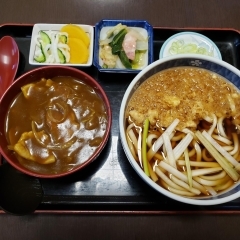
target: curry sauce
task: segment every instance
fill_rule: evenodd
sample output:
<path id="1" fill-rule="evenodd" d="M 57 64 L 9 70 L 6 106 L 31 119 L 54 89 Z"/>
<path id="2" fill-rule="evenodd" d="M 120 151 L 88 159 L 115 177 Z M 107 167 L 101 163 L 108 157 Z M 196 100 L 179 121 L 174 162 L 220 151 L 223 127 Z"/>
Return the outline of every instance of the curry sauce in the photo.
<path id="1" fill-rule="evenodd" d="M 101 143 L 105 133 L 107 124 L 107 116 L 105 106 L 102 99 L 96 93 L 93 88 L 78 80 L 70 77 L 56 77 L 52 79 L 41 79 L 40 81 L 29 84 L 22 87 L 22 92 L 15 98 L 10 107 L 7 116 L 5 132 L 9 142 L 9 149 L 13 150 L 21 164 L 33 171 L 44 174 L 57 174 L 68 171 L 76 166 L 85 162 L 95 151 Z"/>

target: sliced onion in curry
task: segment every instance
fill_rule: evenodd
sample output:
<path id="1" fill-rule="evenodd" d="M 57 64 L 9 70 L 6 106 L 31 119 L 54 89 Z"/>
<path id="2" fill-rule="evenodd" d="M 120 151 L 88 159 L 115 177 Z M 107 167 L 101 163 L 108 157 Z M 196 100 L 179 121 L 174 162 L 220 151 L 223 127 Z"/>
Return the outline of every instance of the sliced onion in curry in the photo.
<path id="1" fill-rule="evenodd" d="M 50 105 L 48 109 L 47 110 L 47 114 L 50 120 L 51 121 L 55 123 L 59 123 L 63 122 L 66 118 L 68 113 L 68 105 L 64 102 L 62 100 L 61 104 L 58 102 L 57 102 L 51 106 Z M 61 112 L 62 116 L 62 117 L 58 119 L 54 116 L 56 112 Z"/>
<path id="2" fill-rule="evenodd" d="M 40 145 L 50 150 L 60 150 L 68 148 L 76 142 L 77 138 L 74 136 L 73 138 L 66 142 L 61 144 L 60 143 L 52 145 L 50 144 L 45 144 L 38 136 L 38 134 L 36 130 L 35 123 L 36 122 L 32 121 L 32 125 L 31 123 L 33 133 L 35 138 Z"/>

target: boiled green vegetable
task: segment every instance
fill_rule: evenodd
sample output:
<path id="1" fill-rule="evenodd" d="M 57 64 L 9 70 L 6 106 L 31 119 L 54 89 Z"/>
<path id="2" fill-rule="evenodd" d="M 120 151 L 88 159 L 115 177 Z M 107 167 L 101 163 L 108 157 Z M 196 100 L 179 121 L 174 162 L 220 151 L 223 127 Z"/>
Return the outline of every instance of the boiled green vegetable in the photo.
<path id="1" fill-rule="evenodd" d="M 126 55 L 125 51 L 121 50 L 119 53 L 119 57 L 123 65 L 128 69 L 132 69 L 132 66 L 127 56 Z"/>

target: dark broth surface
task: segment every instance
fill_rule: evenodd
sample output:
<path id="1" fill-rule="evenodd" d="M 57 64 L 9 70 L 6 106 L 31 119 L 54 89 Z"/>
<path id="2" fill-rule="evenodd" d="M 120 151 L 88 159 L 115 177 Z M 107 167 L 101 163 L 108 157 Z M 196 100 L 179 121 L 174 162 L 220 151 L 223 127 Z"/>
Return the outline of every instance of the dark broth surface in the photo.
<path id="1" fill-rule="evenodd" d="M 6 124 L 6 135 L 10 145 L 9 148 L 15 150 L 16 155 L 21 164 L 32 171 L 44 174 L 57 174 L 69 171 L 76 166 L 85 162 L 96 150 L 101 143 L 106 130 L 107 120 L 106 110 L 103 101 L 96 93 L 93 88 L 78 80 L 68 77 L 56 77 L 52 79 L 42 79 L 38 82 L 26 86 L 13 102 L 8 112 Z"/>
<path id="2" fill-rule="evenodd" d="M 205 117 L 214 114 L 218 117 L 236 117 L 240 109 L 240 97 L 239 90 L 231 83 L 216 73 L 206 70 L 193 67 L 176 67 L 159 72 L 152 76 L 139 86 L 131 98 L 127 107 L 127 115 L 129 114 L 133 120 L 137 125 L 141 125 L 146 117 L 148 117 L 152 125 L 158 124 L 159 126 L 166 127 L 176 118 L 181 119 L 178 128 L 182 129 L 186 127 L 196 129 L 198 123 Z M 234 109 L 231 107 L 232 103 L 234 103 Z"/>

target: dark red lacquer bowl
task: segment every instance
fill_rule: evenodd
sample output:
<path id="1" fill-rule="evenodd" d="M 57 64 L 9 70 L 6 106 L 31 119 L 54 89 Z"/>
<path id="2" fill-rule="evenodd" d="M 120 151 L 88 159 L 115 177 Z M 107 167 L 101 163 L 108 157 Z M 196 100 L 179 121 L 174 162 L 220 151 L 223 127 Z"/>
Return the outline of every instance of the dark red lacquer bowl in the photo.
<path id="1" fill-rule="evenodd" d="M 1 134 L 0 143 L 0 150 L 2 155 L 13 167 L 26 174 L 37 177 L 42 178 L 55 178 L 68 175 L 79 170 L 84 168 L 97 158 L 107 143 L 111 128 L 111 124 L 112 118 L 110 104 L 105 92 L 96 80 L 84 72 L 75 68 L 62 66 L 45 66 L 30 71 L 24 74 L 14 81 L 10 88 L 6 91 L 1 100 L 0 105 L 0 136 Z M 82 81 L 94 89 L 97 94 L 101 97 L 105 105 L 108 121 L 107 126 L 103 140 L 94 153 L 84 163 L 77 165 L 71 170 L 62 173 L 56 174 L 50 174 L 48 175 L 40 173 L 34 172 L 28 169 L 21 165 L 13 152 L 8 149 L 8 142 L 5 135 L 5 120 L 7 112 L 9 107 L 16 95 L 20 93 L 22 86 L 35 81 L 38 81 L 42 78 L 52 78 L 57 76 L 69 76 Z"/>

